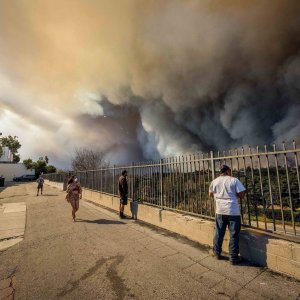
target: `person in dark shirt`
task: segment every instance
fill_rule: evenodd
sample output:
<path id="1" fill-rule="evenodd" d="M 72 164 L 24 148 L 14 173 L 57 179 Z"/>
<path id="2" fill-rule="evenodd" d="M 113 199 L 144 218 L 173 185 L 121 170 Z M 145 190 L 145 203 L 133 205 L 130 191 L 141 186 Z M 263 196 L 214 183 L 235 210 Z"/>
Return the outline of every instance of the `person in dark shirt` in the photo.
<path id="1" fill-rule="evenodd" d="M 128 199 L 128 190 L 127 175 L 127 171 L 123 169 L 122 174 L 119 178 L 118 185 L 118 186 L 120 198 L 120 218 L 123 218 L 124 216 L 124 205 L 127 205 Z"/>

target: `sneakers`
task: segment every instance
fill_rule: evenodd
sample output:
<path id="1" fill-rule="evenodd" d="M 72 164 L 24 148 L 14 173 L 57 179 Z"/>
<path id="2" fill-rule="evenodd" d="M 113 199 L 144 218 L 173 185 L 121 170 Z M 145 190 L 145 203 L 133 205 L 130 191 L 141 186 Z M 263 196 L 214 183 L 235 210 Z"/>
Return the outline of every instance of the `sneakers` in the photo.
<path id="1" fill-rule="evenodd" d="M 221 254 L 217 253 L 214 252 L 213 249 L 210 249 L 209 251 L 209 255 L 217 260 L 227 260 L 226 257 L 222 256 Z M 230 258 L 229 259 L 230 264 L 233 265 L 239 265 L 241 263 L 241 259 L 238 255 L 238 257 Z"/>

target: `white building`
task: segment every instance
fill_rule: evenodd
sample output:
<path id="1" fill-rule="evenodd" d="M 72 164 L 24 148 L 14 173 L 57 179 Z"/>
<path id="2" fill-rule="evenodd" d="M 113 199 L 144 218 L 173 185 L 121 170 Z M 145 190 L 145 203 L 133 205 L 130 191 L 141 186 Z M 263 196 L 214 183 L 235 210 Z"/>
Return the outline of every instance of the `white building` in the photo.
<path id="1" fill-rule="evenodd" d="M 8 147 L 2 147 L 3 153 L 1 157 L 0 158 L 0 163 L 12 163 L 13 161 L 13 156 L 11 152 Z"/>
<path id="2" fill-rule="evenodd" d="M 22 163 L 13 163 L 13 156 L 11 152 L 8 148 L 9 147 L 3 147 L 3 154 L 0 158 L 0 176 L 4 177 L 6 182 L 8 181 L 12 181 L 14 177 L 20 176 L 26 174 L 35 174 L 35 170 L 27 170 L 24 164 Z"/>

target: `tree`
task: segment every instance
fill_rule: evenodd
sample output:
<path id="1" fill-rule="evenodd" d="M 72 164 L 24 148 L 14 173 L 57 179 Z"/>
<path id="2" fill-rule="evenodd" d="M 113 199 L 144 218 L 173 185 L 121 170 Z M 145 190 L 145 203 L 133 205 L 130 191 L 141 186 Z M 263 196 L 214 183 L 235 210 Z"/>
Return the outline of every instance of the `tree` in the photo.
<path id="1" fill-rule="evenodd" d="M 56 167 L 55 167 L 52 165 L 47 165 L 46 168 L 46 173 L 56 173 L 57 170 Z"/>
<path id="2" fill-rule="evenodd" d="M 20 157 L 18 153 L 18 151 L 21 146 L 20 141 L 19 143 L 18 138 L 17 136 L 13 136 L 9 135 L 6 137 L 2 137 L 0 140 L 0 156 L 2 156 L 3 152 L 2 147 L 8 147 L 11 152 L 13 156 L 13 161 L 14 163 L 18 163 L 20 161 Z"/>
<path id="3" fill-rule="evenodd" d="M 29 159 L 23 160 L 23 163 L 27 169 L 34 169 L 35 167 L 34 163 L 31 158 L 27 158 Z"/>
<path id="4" fill-rule="evenodd" d="M 13 163 L 18 163 L 20 160 L 20 155 L 18 154 L 13 154 Z"/>
<path id="5" fill-rule="evenodd" d="M 71 163 L 73 170 L 78 171 L 96 170 L 97 169 L 104 166 L 108 166 L 108 164 L 104 159 L 104 155 L 102 151 L 83 148 L 77 148 L 74 150 L 75 154 L 73 158 L 72 156 Z"/>
<path id="6" fill-rule="evenodd" d="M 49 160 L 47 156 L 46 155 L 45 158 L 47 157 L 47 159 L 45 159 L 42 157 L 41 157 L 35 162 L 30 158 L 23 160 L 23 164 L 25 165 L 27 169 L 33 169 L 35 170 L 35 174 L 38 175 L 42 173 L 46 173 L 44 174 L 51 173 L 55 173 L 57 169 L 56 168 L 56 167 L 52 165 L 48 165 Z"/>
<path id="7" fill-rule="evenodd" d="M 46 169 L 47 165 L 46 162 L 42 160 L 39 160 L 35 162 L 35 172 L 36 174 L 47 173 L 47 167 Z"/>
<path id="8" fill-rule="evenodd" d="M 13 154 L 17 154 L 18 151 L 21 146 L 20 142 L 18 141 L 18 137 L 16 136 L 12 137 L 14 136 L 9 135 L 9 136 L 1 138 L 1 143 L 3 147 L 7 146 L 12 153 Z"/>

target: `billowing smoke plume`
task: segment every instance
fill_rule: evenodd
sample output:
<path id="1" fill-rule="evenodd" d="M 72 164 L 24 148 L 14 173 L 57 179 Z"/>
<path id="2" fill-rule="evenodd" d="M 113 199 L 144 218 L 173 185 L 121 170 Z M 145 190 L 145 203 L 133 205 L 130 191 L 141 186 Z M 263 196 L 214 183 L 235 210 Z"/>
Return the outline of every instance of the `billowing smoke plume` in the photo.
<path id="1" fill-rule="evenodd" d="M 222 150 L 246 144 L 262 144 L 300 138 L 300 4 L 298 0 L 281 1 L 253 0 L 238 1 L 190 0 L 122 0 L 118 1 L 104 0 L 86 1 L 82 0 L 62 1 L 57 0 L 29 1 L 5 0 L 0 2 L 0 130 L 5 134 L 17 134 L 23 145 L 23 157 L 46 154 L 61 166 L 67 166 L 74 147 L 89 147 L 100 148 L 107 154 L 107 158 L 116 162 L 126 162 L 207 150 Z"/>

